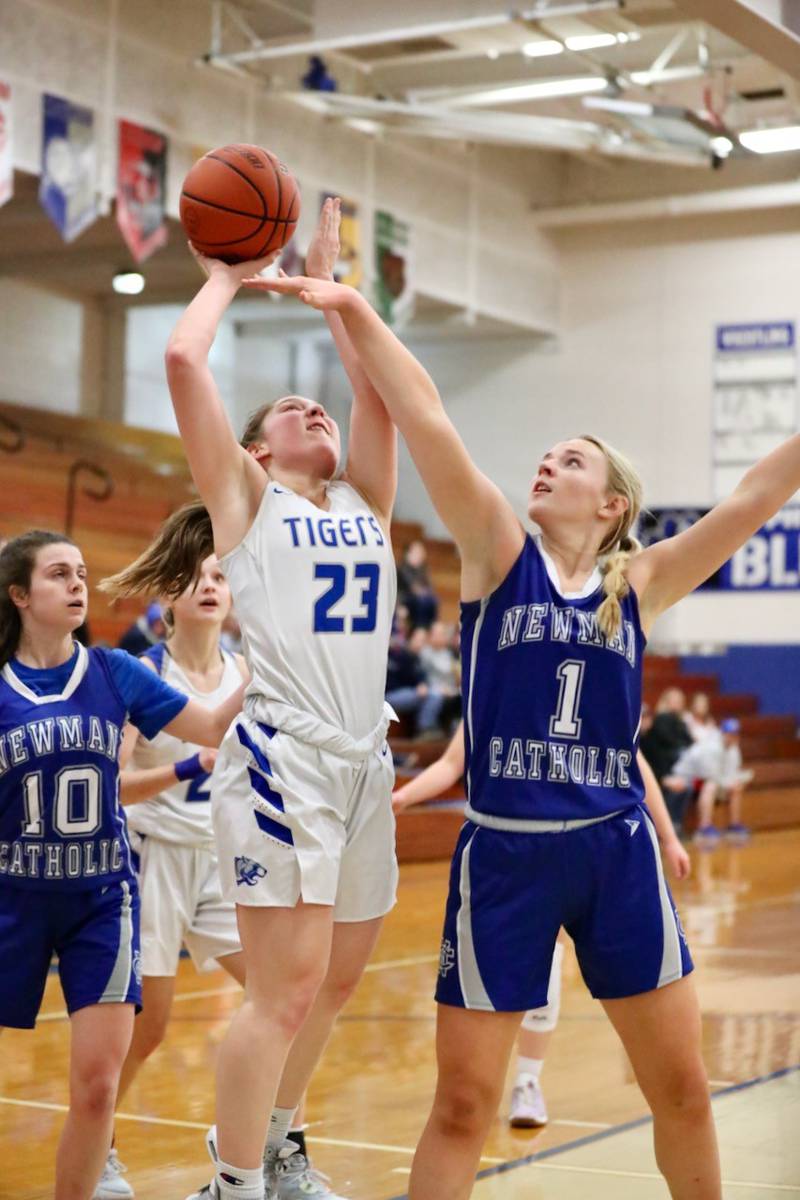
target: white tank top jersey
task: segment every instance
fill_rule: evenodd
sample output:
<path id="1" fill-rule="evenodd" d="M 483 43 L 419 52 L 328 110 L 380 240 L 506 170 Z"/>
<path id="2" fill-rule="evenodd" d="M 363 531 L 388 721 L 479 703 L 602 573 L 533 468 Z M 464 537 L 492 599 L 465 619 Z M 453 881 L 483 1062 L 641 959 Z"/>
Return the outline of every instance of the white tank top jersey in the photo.
<path id="1" fill-rule="evenodd" d="M 254 521 L 240 544 L 219 560 L 228 580 L 242 632 L 244 654 L 252 675 L 244 706 L 248 715 L 307 741 L 333 749 L 377 734 L 385 711 L 384 699 L 388 651 L 396 594 L 396 571 L 390 541 L 374 513 L 351 485 L 340 479 L 327 486 L 328 512 L 282 486 L 269 481 Z"/>
<path id="2" fill-rule="evenodd" d="M 175 844 L 197 848 L 214 848 L 214 838 L 211 820 L 210 791 L 210 775 L 202 774 L 193 779 L 182 782 L 176 780 L 158 796 L 125 808 L 128 824 L 135 832 Z M 215 708 L 242 684 L 242 672 L 231 654 L 221 649 L 224 666 L 222 676 L 216 689 L 211 692 L 198 691 L 172 657 L 164 643 L 145 653 L 158 668 L 160 676 L 172 686 L 207 708 Z M 141 770 L 164 766 L 191 756 L 200 749 L 199 745 L 183 741 L 163 731 L 150 741 L 140 734 L 128 768 Z"/>

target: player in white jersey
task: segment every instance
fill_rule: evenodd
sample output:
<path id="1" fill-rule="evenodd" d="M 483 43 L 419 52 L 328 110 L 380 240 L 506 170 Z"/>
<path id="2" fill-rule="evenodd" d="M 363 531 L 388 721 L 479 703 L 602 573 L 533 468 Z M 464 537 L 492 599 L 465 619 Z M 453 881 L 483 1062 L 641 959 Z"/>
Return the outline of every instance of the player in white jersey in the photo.
<path id="1" fill-rule="evenodd" d="M 800 489 L 800 435 L 791 436 L 749 470 L 732 494 L 688 530 L 643 550 L 632 536 L 644 489 L 627 458 L 593 435 L 565 439 L 542 456 L 528 495 L 528 516 L 542 531 L 537 540 L 527 533 L 506 497 L 473 463 L 428 374 L 355 290 L 335 283 L 301 277 L 255 282 L 260 289 L 298 296 L 306 305 L 340 316 L 367 373 L 404 437 L 434 505 L 460 548 L 469 806 L 453 865 L 437 994 L 437 1086 L 433 1107 L 414 1160 L 409 1185 L 410 1200 L 466 1200 L 472 1189 L 482 1146 L 502 1094 L 505 1070 L 523 1012 L 544 999 L 554 940 L 561 925 L 573 936 L 584 976 L 621 1038 L 652 1114 L 657 1161 L 675 1200 L 721 1200 L 721 1174 L 709 1090 L 701 1052 L 700 1013 L 686 940 L 664 876 L 637 762 L 644 643 L 657 617 L 708 578 Z M 518 920 L 520 911 L 536 913 L 536 922 Z"/>
<path id="2" fill-rule="evenodd" d="M 382 918 L 394 903 L 397 875 L 391 795 L 393 768 L 385 738 L 391 713 L 384 704 L 384 686 L 396 582 L 388 528 L 396 489 L 396 431 L 362 369 L 338 316 L 328 323 L 354 390 L 345 472 L 339 475 L 340 431 L 319 403 L 290 395 L 257 411 L 238 445 L 207 363 L 219 321 L 244 280 L 266 263 L 233 266 L 202 259 L 209 278 L 178 323 L 166 354 L 168 381 L 188 460 L 203 502 L 172 515 L 152 548 L 115 582 L 118 594 L 148 591 L 175 596 L 189 584 L 213 544 L 229 580 L 251 675 L 243 717 L 232 725 L 216 763 L 211 802 L 224 895 L 235 901 L 246 964 L 245 999 L 220 1050 L 217 1080 L 217 1128 L 207 1139 L 217 1171 L 210 1193 L 226 1200 L 262 1200 L 265 1185 L 280 1196 L 331 1196 L 319 1179 L 294 1179 L 293 1150 L 284 1137 L 341 1005 L 356 986 L 377 938 Z M 307 260 L 311 270 L 330 278 L 338 249 L 338 205 L 328 201 Z"/>
<path id="3" fill-rule="evenodd" d="M 546 1005 L 526 1011 L 521 1024 L 517 1045 L 517 1060 L 508 1122 L 514 1127 L 538 1127 L 548 1123 L 547 1111 L 539 1080 L 547 1048 L 559 1017 L 564 934 L 562 930 L 554 952 L 548 985 Z M 464 729 L 462 720 L 441 757 L 393 793 L 393 806 L 396 814 L 440 795 L 463 778 L 465 767 Z M 645 785 L 645 799 L 656 829 L 662 854 L 676 879 L 688 878 L 691 868 L 689 856 L 677 836 L 656 777 L 640 751 L 639 764 Z"/>
<path id="4" fill-rule="evenodd" d="M 118 1106 L 144 1062 L 162 1043 L 170 1016 L 181 947 L 185 943 L 199 972 L 222 967 L 242 985 L 245 971 L 233 903 L 222 897 L 211 818 L 210 778 L 217 752 L 177 738 L 162 730 L 150 740 L 129 724 L 124 733 L 121 751 L 120 799 L 125 806 L 133 851 L 137 854 L 141 912 L 142 1011 L 134 1025 L 133 1038 L 121 1074 L 117 1097 Z M 138 660 L 171 686 L 207 708 L 214 708 L 250 678 L 243 660 L 222 649 L 219 640 L 223 622 L 231 610 L 231 591 L 214 555 L 203 561 L 196 586 L 189 588 L 163 612 L 169 637 L 143 653 Z M 116 1200 L 134 1195 L 113 1146 L 94 1200 Z"/>

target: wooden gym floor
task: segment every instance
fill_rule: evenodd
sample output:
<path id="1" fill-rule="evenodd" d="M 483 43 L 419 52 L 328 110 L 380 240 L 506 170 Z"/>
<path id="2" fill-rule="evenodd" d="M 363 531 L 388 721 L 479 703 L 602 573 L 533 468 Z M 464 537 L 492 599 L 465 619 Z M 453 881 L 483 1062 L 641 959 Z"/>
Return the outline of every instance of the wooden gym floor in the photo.
<path id="1" fill-rule="evenodd" d="M 765 1200 L 800 1194 L 800 829 L 758 834 L 749 846 L 693 854 L 693 877 L 675 891 L 697 966 L 696 978 L 704 1016 L 704 1046 L 722 1150 L 725 1196 L 733 1200 Z M 338 1192 L 355 1200 L 388 1200 L 405 1196 L 413 1148 L 426 1117 L 433 1088 L 434 978 L 447 872 L 445 863 L 419 863 L 403 867 L 398 906 L 388 919 L 373 962 L 340 1019 L 309 1095 L 308 1136 L 316 1164 L 331 1176 Z M 565 957 L 563 1010 L 542 1077 L 552 1122 L 542 1131 L 511 1131 L 502 1111 L 485 1148 L 484 1171 L 473 1193 L 477 1200 L 574 1200 L 649 1200 L 669 1195 L 656 1171 L 645 1107 L 622 1051 L 599 1006 L 588 997 L 570 947 Z M 166 1042 L 145 1068 L 125 1102 L 117 1127 L 119 1151 L 139 1200 L 179 1200 L 210 1178 L 202 1137 L 213 1112 L 212 1072 L 216 1051 L 238 999 L 238 988 L 222 973 L 200 976 L 183 960 L 173 1018 Z M 56 976 L 50 977 L 40 1026 L 32 1033 L 6 1031 L 0 1039 L 0 1198 L 35 1200 L 51 1195 L 52 1163 L 66 1096 L 68 1029 Z"/>

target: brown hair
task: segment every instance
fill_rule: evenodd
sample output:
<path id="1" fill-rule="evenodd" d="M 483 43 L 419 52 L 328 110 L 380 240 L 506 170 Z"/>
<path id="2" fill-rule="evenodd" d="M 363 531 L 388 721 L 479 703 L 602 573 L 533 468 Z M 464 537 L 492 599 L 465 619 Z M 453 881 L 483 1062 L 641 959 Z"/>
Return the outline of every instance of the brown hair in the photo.
<path id="1" fill-rule="evenodd" d="M 151 544 L 132 564 L 116 574 L 100 581 L 99 588 L 115 599 L 141 595 L 158 595 L 174 600 L 197 580 L 200 565 L 214 550 L 211 520 L 203 501 L 193 501 L 176 510 L 165 522 Z"/>
<path id="2" fill-rule="evenodd" d="M 266 403 L 262 405 L 248 416 L 244 431 L 240 440 L 240 445 L 246 449 L 261 438 L 262 425 L 265 418 L 280 400 Z"/>
<path id="3" fill-rule="evenodd" d="M 10 596 L 10 587 L 16 586 L 29 591 L 37 554 L 44 546 L 62 544 L 75 546 L 74 541 L 63 533 L 44 530 L 31 530 L 8 541 L 0 551 L 0 668 L 12 657 L 18 646 L 22 628 L 22 623 L 19 610 Z"/>
<path id="4" fill-rule="evenodd" d="M 613 638 L 618 634 L 622 621 L 621 600 L 629 593 L 630 587 L 627 579 L 626 570 L 630 559 L 641 550 L 641 545 L 632 533 L 642 507 L 642 484 L 637 472 L 628 458 L 600 438 L 592 435 L 581 435 L 581 440 L 587 441 L 601 450 L 607 462 L 608 478 L 608 489 L 611 493 L 622 495 L 629 503 L 617 522 L 608 532 L 599 549 L 601 558 L 605 556 L 601 566 L 605 597 L 598 610 L 598 625 L 606 637 Z"/>

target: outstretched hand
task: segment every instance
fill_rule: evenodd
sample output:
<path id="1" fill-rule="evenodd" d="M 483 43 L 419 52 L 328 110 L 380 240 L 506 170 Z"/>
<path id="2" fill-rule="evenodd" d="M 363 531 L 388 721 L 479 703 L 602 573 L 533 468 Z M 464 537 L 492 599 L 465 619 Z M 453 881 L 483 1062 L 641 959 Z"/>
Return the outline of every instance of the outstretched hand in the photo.
<path id="1" fill-rule="evenodd" d="M 231 264 L 201 254 L 190 242 L 189 249 L 203 272 L 209 278 L 216 276 L 226 277 L 238 287 L 247 279 L 259 277 L 260 273 L 274 262 L 280 256 L 281 250 L 274 251 L 270 254 L 259 259 L 246 262 Z"/>
<path id="2" fill-rule="evenodd" d="M 339 232 L 341 220 L 341 202 L 339 198 L 328 197 L 323 204 L 316 229 L 306 256 L 306 273 L 308 277 L 329 280 L 334 280 L 334 268 L 340 253 L 340 243 Z"/>
<path id="3" fill-rule="evenodd" d="M 359 295 L 353 288 L 330 280 L 317 279 L 306 276 L 287 276 L 282 271 L 278 279 L 270 279 L 253 276 L 242 281 L 243 285 L 251 289 L 295 296 L 305 304 L 321 311 L 339 311 L 348 306 Z"/>

